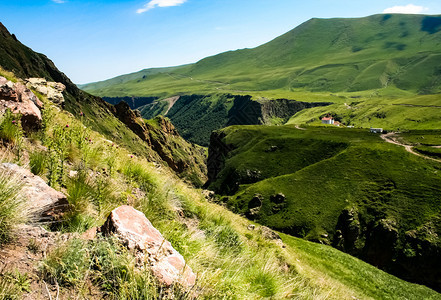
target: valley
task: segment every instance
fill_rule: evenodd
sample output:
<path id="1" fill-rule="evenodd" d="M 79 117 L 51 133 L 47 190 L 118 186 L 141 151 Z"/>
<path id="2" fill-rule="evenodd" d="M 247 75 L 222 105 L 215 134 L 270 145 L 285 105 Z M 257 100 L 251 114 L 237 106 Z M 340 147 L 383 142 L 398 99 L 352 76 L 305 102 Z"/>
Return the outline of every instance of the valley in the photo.
<path id="1" fill-rule="evenodd" d="M 0 299 L 246 299 L 441 299 L 441 148 L 441 16 L 384 14 L 360 18 L 312 19 L 257 48 L 225 52 L 182 66 L 148 69 L 103 81 L 76 86 L 48 57 L 25 46 L 0 23 Z"/>
<path id="2" fill-rule="evenodd" d="M 208 181 L 204 186 L 219 195 L 217 201 L 236 213 L 282 232 L 316 242 L 333 246 L 403 278 L 439 289 L 439 225 L 440 210 L 437 198 L 440 193 L 439 152 L 435 145 L 425 143 L 436 135 L 441 125 L 440 31 L 441 17 L 437 16 L 383 14 L 357 19 L 311 19 L 289 32 L 257 48 L 232 51 L 206 58 L 194 64 L 168 69 L 145 70 L 113 79 L 81 86 L 85 90 L 100 96 L 154 96 L 159 98 L 150 104 L 137 106 L 143 117 L 151 118 L 159 114 L 170 118 L 184 138 L 208 148 Z M 321 118 L 331 116 L 341 127 L 324 125 Z M 368 128 L 380 128 L 388 133 L 382 135 L 370 133 Z M 420 135 L 419 140 L 408 142 L 405 137 Z"/>

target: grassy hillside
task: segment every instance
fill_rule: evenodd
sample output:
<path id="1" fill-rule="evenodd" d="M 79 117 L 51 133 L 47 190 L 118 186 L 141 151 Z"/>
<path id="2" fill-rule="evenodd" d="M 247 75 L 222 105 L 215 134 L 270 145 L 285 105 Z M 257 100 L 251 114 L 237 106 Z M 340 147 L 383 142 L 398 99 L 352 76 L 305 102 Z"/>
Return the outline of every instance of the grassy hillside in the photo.
<path id="1" fill-rule="evenodd" d="M 436 254 L 441 244 L 437 234 L 441 231 L 439 220 L 441 203 L 438 196 L 441 191 L 441 180 L 438 173 L 440 168 L 439 163 L 408 153 L 403 147 L 386 143 L 377 135 L 370 133 L 366 130 L 325 127 L 307 127 L 304 131 L 288 125 L 281 127 L 253 126 L 233 126 L 212 134 L 208 163 L 210 188 L 227 197 L 222 198 L 230 209 L 258 222 L 289 234 L 332 245 L 374 264 L 409 279 L 427 283 L 439 287 L 437 271 L 441 263 Z M 424 276 L 416 267 L 416 263 L 428 267 Z M 425 231 L 429 228 L 434 231 Z"/>
<path id="2" fill-rule="evenodd" d="M 331 113 L 345 124 L 354 126 L 367 128 L 372 127 L 378 127 L 390 130 L 405 129 L 434 129 L 441 128 L 441 94 L 434 95 L 423 95 L 413 96 L 405 95 L 397 97 L 391 96 L 380 96 L 373 98 L 362 96 L 354 98 L 348 97 L 343 97 L 345 103 L 336 103 L 327 107 L 318 107 L 301 111 L 296 114 L 289 120 L 287 124 L 296 124 L 321 125 L 320 117 L 329 113 Z"/>
<path id="3" fill-rule="evenodd" d="M 206 58 L 194 64 L 171 69 L 154 69 L 140 72 L 98 83 L 94 83 L 82 86 L 85 90 L 101 96 L 159 96 L 167 94 L 190 93 L 201 93 L 209 91 L 216 91 L 257 93 L 261 91 L 281 90 L 286 91 L 325 91 L 334 92 L 372 90 L 385 88 L 392 86 L 415 93 L 437 93 L 441 91 L 441 83 L 439 79 L 441 22 L 441 16 L 407 15 L 392 15 L 388 14 L 355 19 L 311 19 L 289 32 L 257 48 L 232 51 Z M 152 75 L 143 76 L 150 71 Z"/>
<path id="4" fill-rule="evenodd" d="M 185 258 L 188 264 L 197 274 L 197 285 L 193 290 L 199 299 L 260 299 L 264 298 L 281 299 L 291 298 L 312 299 L 401 299 L 407 297 L 418 299 L 440 299 L 441 295 L 426 287 L 406 282 L 332 248 L 283 235 L 281 241 L 268 239 L 259 225 L 255 230 L 248 230 L 250 222 L 218 205 L 207 201 L 200 191 L 189 187 L 166 168 L 159 169 L 141 156 L 132 156 L 130 149 L 109 144 L 104 136 L 84 126 L 82 120 L 67 112 L 58 110 L 47 103 L 47 109 L 53 112 L 51 119 L 44 121 L 49 125 L 46 130 L 35 133 L 31 139 L 16 135 L 21 144 L 12 144 L 6 139 L 8 127 L 0 126 L 0 150 L 2 161 L 15 162 L 27 165 L 27 157 L 32 158 L 30 165 L 34 171 L 48 181 L 59 166 L 48 163 L 39 164 L 42 168 L 33 167 L 43 158 L 52 159 L 54 150 L 71 153 L 61 161 L 65 175 L 77 170 L 77 175 L 72 177 L 64 176 L 50 182 L 52 186 L 67 193 L 69 202 L 73 209 L 58 223 L 52 225 L 52 230 L 81 233 L 94 226 L 101 225 L 110 211 L 117 206 L 128 203 L 145 213 L 149 219 Z M 70 299 L 72 295 L 95 299 L 156 299 L 161 297 L 160 289 L 148 270 L 137 268 L 134 255 L 111 239 L 99 238 L 86 242 L 71 235 L 69 240 L 57 239 L 54 246 L 39 259 L 34 259 L 41 246 L 34 240 L 30 240 L 22 249 L 14 245 L 15 251 L 25 251 L 37 265 L 18 270 L 8 266 L 3 268 L 0 277 L 0 295 L 5 298 L 46 297 L 45 290 L 30 287 L 45 285 L 62 299 Z M 0 197 L 0 211 L 20 193 L 20 187 L 4 174 L 0 174 L 0 192 L 6 187 L 14 192 L 14 198 Z M 5 213 L 2 221 L 11 221 L 12 227 L 21 222 L 10 213 Z M 191 299 L 177 287 L 170 292 L 180 299 Z M 9 252 L 9 244 L 1 240 L 2 258 Z M 82 138 L 86 133 L 93 139 L 93 143 L 84 143 Z M 1 115 L 0 125 L 10 120 Z M 23 233 L 11 231 L 12 238 Z M 61 130 L 66 124 L 70 124 L 69 129 Z"/>

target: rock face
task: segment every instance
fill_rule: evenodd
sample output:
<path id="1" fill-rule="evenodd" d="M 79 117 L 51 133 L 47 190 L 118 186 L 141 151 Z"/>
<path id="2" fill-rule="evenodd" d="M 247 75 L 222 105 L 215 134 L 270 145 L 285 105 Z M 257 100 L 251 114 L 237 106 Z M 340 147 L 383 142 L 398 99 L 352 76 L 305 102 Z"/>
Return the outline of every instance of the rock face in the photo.
<path id="1" fill-rule="evenodd" d="M 0 76 L 0 113 L 4 113 L 8 108 L 14 113 L 20 113 L 22 116 L 21 122 L 24 129 L 28 131 L 31 130 L 35 130 L 41 127 L 42 118 L 40 109 L 44 106 L 42 103 L 26 86 L 19 82 L 15 83 L 9 81 L 5 78 Z"/>
<path id="2" fill-rule="evenodd" d="M 23 185 L 22 191 L 25 198 L 28 199 L 30 213 L 32 221 L 43 222 L 49 222 L 57 220 L 68 210 L 69 206 L 66 196 L 62 193 L 57 191 L 50 187 L 39 177 L 34 175 L 29 171 L 15 164 L 8 163 L 0 164 L 0 170 L 7 172 L 13 177 L 17 178 Z"/>
<path id="3" fill-rule="evenodd" d="M 64 100 L 63 91 L 67 88 L 64 84 L 56 82 L 49 82 L 45 80 L 47 79 L 41 78 L 30 78 L 26 80 L 26 85 L 28 88 L 32 88 L 44 95 L 51 101 L 57 104 L 63 104 Z"/>
<path id="4" fill-rule="evenodd" d="M 130 106 L 126 102 L 122 101 L 117 104 L 118 105 L 113 106 L 113 114 L 122 122 L 144 141 L 151 145 L 150 138 L 147 128 L 145 124 L 142 119 L 138 117 L 134 111 L 130 109 Z"/>
<path id="5" fill-rule="evenodd" d="M 189 266 L 187 266 L 184 259 L 161 234 L 150 222 L 143 213 L 129 206 L 122 206 L 112 211 L 105 223 L 100 230 L 105 235 L 114 235 L 118 237 L 120 241 L 130 249 L 137 251 L 137 256 L 150 265 L 151 270 L 161 284 L 168 286 L 179 283 L 185 287 L 192 287 L 195 283 L 196 277 Z"/>
<path id="6" fill-rule="evenodd" d="M 152 122 L 145 122 L 140 115 L 138 111 L 131 110 L 129 105 L 123 101 L 113 107 L 113 114 L 122 122 L 151 147 L 168 166 L 183 177 L 193 178 L 192 183 L 199 186 L 206 180 L 206 168 L 204 158 L 204 150 L 188 143 L 182 138 L 171 122 L 167 119 L 161 116 L 156 117 Z"/>

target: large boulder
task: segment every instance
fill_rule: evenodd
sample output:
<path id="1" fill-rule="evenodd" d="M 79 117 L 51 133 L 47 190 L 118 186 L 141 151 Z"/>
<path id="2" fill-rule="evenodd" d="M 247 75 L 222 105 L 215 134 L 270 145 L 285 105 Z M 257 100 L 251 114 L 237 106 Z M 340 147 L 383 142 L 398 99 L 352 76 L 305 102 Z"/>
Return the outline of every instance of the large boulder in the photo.
<path id="1" fill-rule="evenodd" d="M 31 220 L 38 222 L 51 222 L 59 220 L 68 209 L 70 207 L 66 197 L 63 193 L 57 191 L 47 185 L 42 178 L 33 174 L 28 170 L 21 167 L 15 164 L 9 163 L 2 163 L 0 166 L 0 171 L 5 172 L 22 184 L 23 184 L 22 193 L 28 203 L 27 208 L 29 209 Z"/>
<path id="2" fill-rule="evenodd" d="M 125 245 L 130 249 L 136 251 L 138 256 L 149 265 L 153 273 L 160 283 L 166 286 L 170 286 L 176 283 L 182 284 L 185 288 L 195 285 L 196 277 L 191 268 L 186 263 L 182 255 L 175 250 L 172 246 L 151 223 L 143 213 L 129 206 L 122 206 L 113 210 L 100 230 L 105 236 L 114 235 Z"/>
<path id="3" fill-rule="evenodd" d="M 9 81 L 5 78 L 0 76 L 0 114 L 9 109 L 14 113 L 18 113 L 22 115 L 22 125 L 25 130 L 35 130 L 41 127 L 42 118 L 40 109 L 41 109 L 43 105 L 41 101 L 37 98 L 33 92 L 28 89 L 25 85 L 19 82 L 15 83 Z"/>

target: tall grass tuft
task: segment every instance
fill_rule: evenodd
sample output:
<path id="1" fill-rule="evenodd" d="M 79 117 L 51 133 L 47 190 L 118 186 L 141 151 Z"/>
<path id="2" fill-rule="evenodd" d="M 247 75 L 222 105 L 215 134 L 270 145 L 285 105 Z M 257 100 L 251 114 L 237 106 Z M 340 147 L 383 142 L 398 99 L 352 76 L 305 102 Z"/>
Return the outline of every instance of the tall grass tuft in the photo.
<path id="1" fill-rule="evenodd" d="M 5 113 L 0 120 L 0 139 L 5 141 L 14 145 L 18 144 L 22 138 L 23 134 L 20 121 L 20 116 L 12 113 L 9 108 Z"/>
<path id="2" fill-rule="evenodd" d="M 35 151 L 30 153 L 29 158 L 29 162 L 30 168 L 32 173 L 36 175 L 41 175 L 45 173 L 46 167 L 46 159 L 47 155 L 45 152 L 41 151 Z"/>
<path id="3" fill-rule="evenodd" d="M 25 221 L 27 217 L 26 201 L 21 194 L 22 185 L 18 179 L 10 174 L 10 172 L 0 169 L 0 245 L 10 240 L 12 231 L 15 226 Z"/>
<path id="4" fill-rule="evenodd" d="M 52 283 L 57 283 L 63 286 L 75 286 L 82 281 L 89 267 L 89 254 L 85 246 L 85 242 L 79 239 L 75 239 L 61 246 L 50 253 L 40 266 L 40 270 L 43 278 Z"/>

